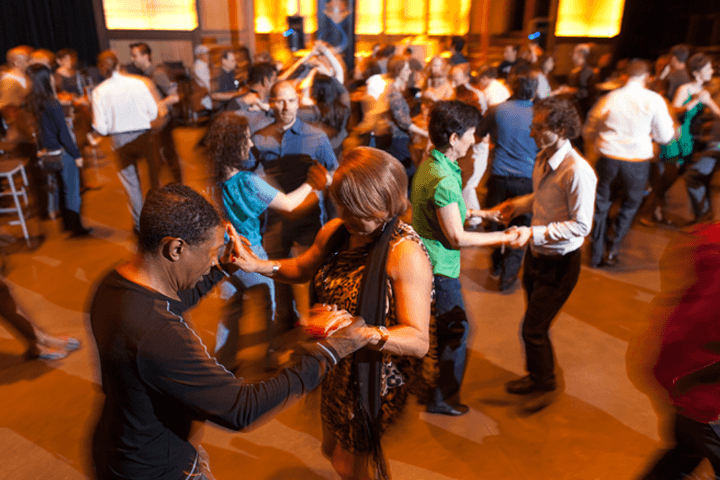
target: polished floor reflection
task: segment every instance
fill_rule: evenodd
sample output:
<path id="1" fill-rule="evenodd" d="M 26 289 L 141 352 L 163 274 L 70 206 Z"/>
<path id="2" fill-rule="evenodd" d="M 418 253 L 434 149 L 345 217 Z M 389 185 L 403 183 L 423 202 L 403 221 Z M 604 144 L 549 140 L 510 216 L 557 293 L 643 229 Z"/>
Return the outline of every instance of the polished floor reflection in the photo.
<path id="1" fill-rule="evenodd" d="M 472 411 L 459 419 L 427 414 L 412 404 L 383 441 L 394 479 L 635 479 L 663 443 L 668 410 L 648 377 L 655 327 L 652 302 L 660 290 L 659 259 L 675 230 L 634 226 L 628 237 L 619 266 L 597 271 L 583 265 L 579 283 L 552 329 L 562 388 L 561 394 L 519 397 L 504 393 L 503 383 L 525 372 L 519 331 L 524 305 L 522 289 L 500 294 L 488 276 L 489 250 L 473 249 L 463 252 L 462 283 L 472 325 L 470 361 L 462 396 Z M 95 281 L 119 261 L 129 258 L 134 248 L 130 217 L 123 190 L 115 174 L 112 155 L 88 170 L 88 180 L 103 187 L 83 195 L 85 224 L 95 228 L 91 238 L 67 240 L 55 222 L 30 222 L 32 232 L 46 236 L 40 248 L 29 252 L 20 241 L 7 245 L 5 276 L 15 296 L 32 318 L 51 333 L 66 333 L 84 341 L 81 350 L 58 362 L 27 361 L 22 358 L 23 346 L 0 326 L 0 448 L 4 453 L 0 478 L 27 479 L 72 479 L 93 478 L 90 450 L 91 435 L 101 398 L 98 364 L 87 327 L 86 306 Z M 329 462 L 320 455 L 319 397 L 316 391 L 271 421 L 248 432 L 236 433 L 208 424 L 196 435 L 210 455 L 212 471 L 217 479 L 337 479 Z M 202 131 L 183 127 L 174 132 L 190 186 L 206 191 L 207 169 L 194 147 Z M 249 311 L 242 328 L 242 370 L 249 380 L 262 378 L 262 326 Z M 191 313 L 203 342 L 211 347 L 222 302 L 213 294 Z M 678 220 L 691 217 L 681 181 L 671 190 L 670 213 Z M 20 237 L 19 227 L 7 226 L 7 217 L 0 217 L 0 238 Z"/>

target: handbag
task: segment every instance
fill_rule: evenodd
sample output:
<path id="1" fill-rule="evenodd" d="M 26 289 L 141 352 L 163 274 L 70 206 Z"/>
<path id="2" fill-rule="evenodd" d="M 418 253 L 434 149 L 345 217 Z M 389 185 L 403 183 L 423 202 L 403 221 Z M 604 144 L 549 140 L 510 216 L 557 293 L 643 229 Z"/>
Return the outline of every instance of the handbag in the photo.
<path id="1" fill-rule="evenodd" d="M 63 151 L 62 149 L 51 151 L 45 149 L 41 149 L 38 141 L 36 133 L 32 133 L 35 142 L 37 151 L 38 166 L 42 171 L 49 172 L 59 172 L 63 170 L 64 166 L 62 155 Z"/>

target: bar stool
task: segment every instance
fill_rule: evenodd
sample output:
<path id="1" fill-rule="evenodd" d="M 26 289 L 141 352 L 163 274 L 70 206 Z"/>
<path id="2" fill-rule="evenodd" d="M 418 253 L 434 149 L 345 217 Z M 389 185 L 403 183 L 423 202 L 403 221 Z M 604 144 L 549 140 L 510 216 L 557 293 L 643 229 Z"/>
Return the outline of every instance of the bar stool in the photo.
<path id="1" fill-rule="evenodd" d="M 9 186 L 6 190 L 4 185 L 0 185 L 0 197 L 5 196 L 12 196 L 14 207 L 0 208 L 0 213 L 14 213 L 18 215 L 18 220 L 13 220 L 8 223 L 11 225 L 20 225 L 28 247 L 31 247 L 30 237 L 28 231 L 23 210 L 23 206 L 20 201 L 21 196 L 26 208 L 28 205 L 28 199 L 26 189 L 28 186 L 28 181 L 23 162 L 18 159 L 10 159 L 8 160 L 0 160 L 0 181 L 6 179 Z M 21 182 L 18 187 L 18 180 Z"/>

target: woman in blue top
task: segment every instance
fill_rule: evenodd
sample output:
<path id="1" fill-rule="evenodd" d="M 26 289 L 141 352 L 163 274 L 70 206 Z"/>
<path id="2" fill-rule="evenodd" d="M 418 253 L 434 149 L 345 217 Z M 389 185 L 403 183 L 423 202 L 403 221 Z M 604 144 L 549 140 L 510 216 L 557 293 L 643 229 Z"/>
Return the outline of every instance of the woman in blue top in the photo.
<path id="1" fill-rule="evenodd" d="M 60 184 L 63 197 L 62 214 L 64 222 L 64 229 L 72 232 L 72 236 L 86 236 L 91 232 L 82 225 L 80 216 L 81 202 L 79 172 L 83 159 L 73 138 L 70 133 L 66 123 L 62 108 L 55 95 L 55 82 L 51 70 L 42 64 L 28 66 L 27 73 L 31 80 L 32 86 L 27 101 L 30 110 L 37 122 L 38 142 L 41 147 L 48 151 L 62 150 L 61 155 L 63 166 L 60 176 L 61 180 Z"/>
<path id="2" fill-rule="evenodd" d="M 260 216 L 267 208 L 286 213 L 293 212 L 300 207 L 314 190 L 322 190 L 331 179 L 325 168 L 317 162 L 311 166 L 307 175 L 307 181 L 291 193 L 285 194 L 270 185 L 254 172 L 257 163 L 249 158 L 250 149 L 253 145 L 247 119 L 232 112 L 225 112 L 218 116 L 209 129 L 206 141 L 221 191 L 220 193 L 225 216 L 239 234 L 245 238 L 253 252 L 261 259 L 267 260 L 267 254 L 262 246 Z M 269 334 L 275 312 L 275 287 L 272 279 L 256 273 L 246 273 L 240 270 L 221 286 L 221 296 L 225 299 L 233 298 L 228 313 L 218 326 L 216 337 L 215 355 L 219 362 L 230 368 L 234 367 L 238 336 L 238 320 L 242 314 L 243 296 L 248 289 L 257 289 L 265 298 L 266 315 Z"/>

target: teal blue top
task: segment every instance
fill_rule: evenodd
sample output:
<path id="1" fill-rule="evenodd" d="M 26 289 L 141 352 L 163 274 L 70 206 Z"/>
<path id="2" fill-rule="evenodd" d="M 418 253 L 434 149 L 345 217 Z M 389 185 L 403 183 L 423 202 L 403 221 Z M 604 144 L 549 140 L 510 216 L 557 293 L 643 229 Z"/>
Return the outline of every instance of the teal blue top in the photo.
<path id="1" fill-rule="evenodd" d="M 270 185 L 253 172 L 241 171 L 222 183 L 222 200 L 226 216 L 238 233 L 248 239 L 252 245 L 261 245 L 262 237 L 260 231 L 260 222 L 259 217 L 273 200 L 279 191 Z"/>

